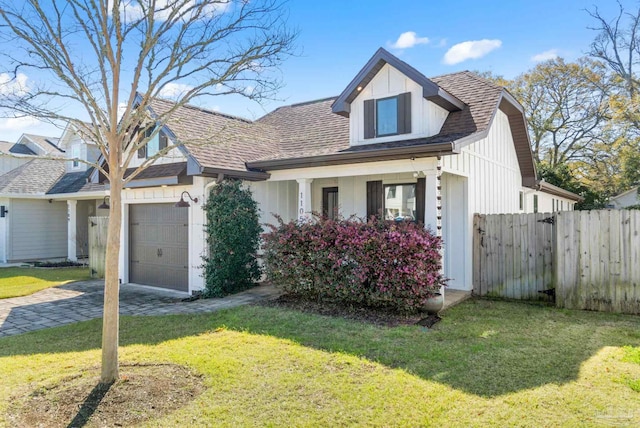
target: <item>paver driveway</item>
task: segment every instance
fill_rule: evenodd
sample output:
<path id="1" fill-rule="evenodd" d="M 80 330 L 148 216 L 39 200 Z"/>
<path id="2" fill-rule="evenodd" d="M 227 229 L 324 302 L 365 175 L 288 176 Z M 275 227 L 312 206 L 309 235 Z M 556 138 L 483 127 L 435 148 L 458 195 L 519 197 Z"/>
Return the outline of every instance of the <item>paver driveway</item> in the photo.
<path id="1" fill-rule="evenodd" d="M 0 337 L 10 336 L 36 330 L 102 317 L 104 281 L 99 280 L 81 281 L 51 288 L 26 296 L 0 300 Z M 120 287 L 120 314 L 125 315 L 159 315 L 209 312 L 241 305 L 277 296 L 280 292 L 272 286 L 259 286 L 241 293 L 223 298 L 202 299 L 190 302 L 182 302 L 184 296 L 167 290 L 125 284 Z"/>

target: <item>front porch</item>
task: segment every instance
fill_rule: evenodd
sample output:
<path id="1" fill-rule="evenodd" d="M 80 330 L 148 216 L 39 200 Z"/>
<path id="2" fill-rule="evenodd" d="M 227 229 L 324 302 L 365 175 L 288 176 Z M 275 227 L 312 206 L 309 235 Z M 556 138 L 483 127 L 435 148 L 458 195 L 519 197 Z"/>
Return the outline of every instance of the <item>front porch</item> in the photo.
<path id="1" fill-rule="evenodd" d="M 418 221 L 443 238 L 443 269 L 452 289 L 471 290 L 471 237 L 472 217 L 469 213 L 468 200 L 468 178 L 451 171 L 443 170 L 439 158 L 410 159 L 320 167 L 290 170 L 272 171 L 270 180 L 251 184 L 261 209 L 263 223 L 275 223 L 271 213 L 279 214 L 286 221 L 294 219 L 310 219 L 313 214 L 322 214 L 331 217 L 338 214 L 344 218 L 354 217 L 366 219 L 373 215 L 390 220 L 405 220 Z"/>

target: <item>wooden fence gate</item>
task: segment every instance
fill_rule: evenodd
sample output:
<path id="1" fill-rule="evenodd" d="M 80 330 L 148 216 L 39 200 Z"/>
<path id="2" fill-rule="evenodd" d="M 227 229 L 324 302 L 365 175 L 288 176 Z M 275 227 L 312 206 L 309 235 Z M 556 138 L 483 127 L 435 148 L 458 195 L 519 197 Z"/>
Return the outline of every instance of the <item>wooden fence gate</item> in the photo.
<path id="1" fill-rule="evenodd" d="M 527 300 L 547 299 L 547 295 L 538 292 L 553 288 L 553 261 L 554 220 L 550 214 L 537 213 L 533 214 L 474 215 L 474 248 L 473 255 L 474 277 L 474 293 L 481 296 L 488 296 Z"/>
<path id="2" fill-rule="evenodd" d="M 89 254 L 89 266 L 92 278 L 104 278 L 105 270 L 105 261 L 107 241 L 108 217 L 98 217 L 94 216 L 89 218 L 88 236 Z"/>
<path id="3" fill-rule="evenodd" d="M 602 210 L 598 211 L 567 211 L 550 214 L 522 214 L 474 215 L 474 294 L 525 300 L 550 300 L 554 296 L 557 307 L 640 314 L 640 210 Z"/>

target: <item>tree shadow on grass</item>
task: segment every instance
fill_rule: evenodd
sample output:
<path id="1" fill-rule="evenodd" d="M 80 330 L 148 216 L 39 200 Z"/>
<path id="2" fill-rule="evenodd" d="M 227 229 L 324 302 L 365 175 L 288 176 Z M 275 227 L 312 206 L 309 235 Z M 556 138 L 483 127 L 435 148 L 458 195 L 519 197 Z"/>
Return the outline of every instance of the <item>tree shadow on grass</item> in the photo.
<path id="1" fill-rule="evenodd" d="M 563 384 L 577 379 L 581 365 L 605 346 L 640 346 L 640 318 L 580 311 L 566 311 L 526 304 L 471 300 L 451 309 L 443 315 L 443 320 L 432 329 L 413 326 L 389 328 L 336 318 L 308 314 L 286 309 L 247 306 L 209 314 L 154 317 L 123 317 L 121 324 L 121 345 L 141 344 L 152 345 L 169 340 L 206 333 L 221 327 L 231 330 L 286 339 L 322 351 L 346 353 L 378 362 L 389 367 L 402 369 L 421 378 L 449 385 L 454 388 L 483 397 L 491 397 L 550 384 Z M 0 356 L 43 353 L 57 353 L 99 349 L 101 320 L 95 320 L 60 328 L 46 330 L 0 340 Z M 210 355 L 215 359 L 215 348 Z"/>

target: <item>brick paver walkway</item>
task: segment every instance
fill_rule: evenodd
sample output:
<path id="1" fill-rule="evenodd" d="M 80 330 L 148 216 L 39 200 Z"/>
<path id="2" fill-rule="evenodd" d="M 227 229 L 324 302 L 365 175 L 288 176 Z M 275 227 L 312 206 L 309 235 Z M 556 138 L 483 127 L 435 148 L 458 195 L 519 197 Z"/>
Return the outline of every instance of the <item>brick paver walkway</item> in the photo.
<path id="1" fill-rule="evenodd" d="M 100 280 L 74 282 L 73 283 L 40 291 L 29 296 L 4 299 L 0 299 L 0 337 L 15 335 L 35 330 L 68 324 L 102 317 L 104 281 Z M 185 314 L 209 312 L 242 305 L 277 296 L 280 292 L 273 286 L 259 286 L 241 293 L 223 298 L 202 299 L 190 302 L 183 302 L 184 295 L 164 290 L 125 284 L 120 287 L 120 314 L 125 315 L 154 315 Z"/>

